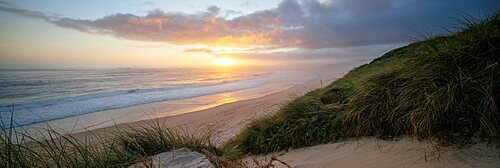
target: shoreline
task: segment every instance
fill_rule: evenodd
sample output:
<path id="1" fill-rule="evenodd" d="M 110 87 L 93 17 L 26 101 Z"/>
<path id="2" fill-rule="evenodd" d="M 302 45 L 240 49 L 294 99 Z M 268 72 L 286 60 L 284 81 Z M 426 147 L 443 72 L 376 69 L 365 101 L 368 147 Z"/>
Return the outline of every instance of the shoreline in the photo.
<path id="1" fill-rule="evenodd" d="M 317 76 L 307 72 L 297 71 L 293 70 L 285 70 L 272 76 L 267 77 L 261 80 L 267 80 L 266 84 L 251 88 L 200 96 L 184 99 L 178 99 L 161 101 L 148 103 L 116 109 L 103 110 L 85 114 L 42 122 L 24 126 L 14 127 L 21 129 L 26 130 L 31 134 L 47 135 L 36 130 L 48 128 L 55 131 L 59 134 L 72 134 L 107 127 L 114 126 L 118 124 L 131 123 L 144 120 L 152 120 L 165 117 L 178 115 L 200 111 L 226 104 L 245 100 L 257 98 L 270 94 L 283 91 L 295 86 L 297 82 L 302 84 L 311 79 L 316 80 Z M 292 74 L 288 76 L 296 76 L 294 79 L 286 76 L 288 74 Z"/>
<path id="2" fill-rule="evenodd" d="M 245 125 L 253 119 L 269 114 L 277 110 L 285 103 L 292 99 L 308 92 L 320 85 L 318 80 L 312 80 L 301 85 L 293 86 L 285 90 L 258 97 L 221 104 L 208 108 L 175 115 L 148 119 L 118 124 L 113 126 L 110 126 L 72 133 L 69 133 L 78 139 L 82 139 L 89 134 L 99 134 L 103 135 L 119 130 L 117 129 L 135 128 L 146 125 L 153 124 L 158 122 L 169 128 L 180 128 L 189 131 L 203 130 L 207 129 L 215 132 L 214 137 L 219 139 L 214 140 L 218 143 L 230 138 L 224 135 L 227 134 L 231 134 L 239 132 Z M 231 118 L 239 121 L 236 123 L 230 123 L 230 125 L 226 125 L 225 121 Z M 251 110 L 254 109 L 252 113 L 243 113 Z M 315 85 L 312 83 L 319 83 Z M 236 112 L 231 111 L 236 110 Z"/>
<path id="3" fill-rule="evenodd" d="M 195 132 L 199 130 L 209 130 L 214 132 L 213 140 L 217 145 L 235 135 L 248 124 L 252 120 L 275 112 L 284 104 L 293 99 L 315 89 L 326 86 L 333 81 L 343 76 L 350 70 L 366 62 L 357 60 L 346 63 L 341 63 L 323 66 L 318 68 L 302 70 L 313 73 L 317 77 L 302 84 L 297 84 L 286 89 L 258 97 L 221 104 L 205 109 L 170 116 L 158 117 L 136 121 L 118 124 L 101 128 L 86 130 L 74 133 L 68 133 L 78 139 L 84 139 L 88 134 L 106 135 L 115 131 L 128 128 L 135 128 L 146 125 L 160 123 L 169 128 L 180 128 L 189 132 Z"/>

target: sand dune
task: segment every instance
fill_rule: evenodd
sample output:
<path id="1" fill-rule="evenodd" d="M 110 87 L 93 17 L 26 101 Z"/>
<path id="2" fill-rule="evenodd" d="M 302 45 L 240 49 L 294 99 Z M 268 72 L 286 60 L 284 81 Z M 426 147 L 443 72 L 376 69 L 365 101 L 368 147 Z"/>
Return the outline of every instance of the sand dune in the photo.
<path id="1" fill-rule="evenodd" d="M 262 162 L 274 155 L 279 159 L 289 164 L 293 167 L 300 168 L 342 168 L 346 167 L 353 168 L 384 168 L 395 167 L 393 168 L 413 167 L 417 168 L 426 167 L 432 168 L 437 167 L 448 167 L 452 168 L 461 167 L 489 167 L 493 168 L 500 167 L 500 153 L 484 144 L 478 144 L 462 149 L 456 149 L 451 147 L 439 149 L 429 143 L 416 141 L 411 139 L 404 139 L 397 141 L 386 141 L 373 138 L 367 138 L 365 139 L 319 145 L 311 147 L 297 149 L 286 152 L 276 153 L 263 156 L 258 156 L 257 159 Z M 253 158 L 251 157 L 246 159 L 246 163 L 250 166 L 253 166 Z M 285 167 L 284 165 L 274 162 L 277 167 Z"/>
<path id="2" fill-rule="evenodd" d="M 372 138 L 354 140 L 330 144 L 326 144 L 267 155 L 257 157 L 259 161 L 264 161 L 273 155 L 294 167 L 320 168 L 339 167 L 378 167 L 500 167 L 500 154 L 496 151 L 483 144 L 475 145 L 465 149 L 443 148 L 439 149 L 425 142 L 421 142 L 410 139 L 404 139 L 397 141 L 385 141 Z M 328 83 L 340 77 L 356 64 L 340 66 L 329 66 L 315 72 L 319 78 L 283 91 L 257 98 L 230 103 L 200 111 L 173 116 L 135 122 L 90 131 L 96 133 L 108 133 L 114 131 L 118 128 L 137 127 L 141 125 L 159 122 L 171 128 L 181 128 L 189 131 L 210 130 L 215 130 L 214 141 L 220 143 L 234 136 L 249 123 L 252 119 L 273 113 L 288 101 L 309 91 L 322 86 L 321 82 Z M 252 167 L 252 156 L 244 160 Z M 82 132 L 74 135 L 84 137 L 89 132 Z M 285 167 L 277 162 L 276 167 Z M 337 72 L 333 76 L 332 72 Z"/>

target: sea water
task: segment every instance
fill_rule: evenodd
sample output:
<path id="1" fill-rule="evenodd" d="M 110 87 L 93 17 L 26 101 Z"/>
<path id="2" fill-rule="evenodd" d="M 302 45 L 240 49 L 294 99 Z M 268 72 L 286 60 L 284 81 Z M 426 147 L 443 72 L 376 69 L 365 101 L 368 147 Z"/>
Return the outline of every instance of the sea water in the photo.
<path id="1" fill-rule="evenodd" d="M 266 84 L 273 75 L 271 71 L 260 68 L 233 68 L 229 69 L 221 68 L 164 68 L 158 69 L 138 68 L 34 68 L 8 66 L 10 67 L 0 67 L 0 114 L 2 125 L 22 126 L 92 113 L 105 110 L 115 109 L 162 101 L 185 99 L 258 87 Z"/>

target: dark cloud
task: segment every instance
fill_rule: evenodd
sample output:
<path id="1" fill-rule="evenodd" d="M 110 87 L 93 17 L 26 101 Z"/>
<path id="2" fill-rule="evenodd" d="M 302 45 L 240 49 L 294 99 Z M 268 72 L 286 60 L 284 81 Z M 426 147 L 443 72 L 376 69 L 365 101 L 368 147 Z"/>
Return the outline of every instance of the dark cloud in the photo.
<path id="1" fill-rule="evenodd" d="M 283 0 L 278 6 L 276 10 L 277 15 L 279 19 L 280 23 L 285 24 L 282 26 L 300 26 L 304 18 L 303 19 L 304 14 L 302 11 L 301 7 L 296 0 Z"/>
<path id="2" fill-rule="evenodd" d="M 10 6 L 12 5 L 8 2 L 3 0 L 0 0 L 0 5 L 9 6 Z"/>
<path id="3" fill-rule="evenodd" d="M 340 11 L 349 14 L 356 16 L 370 15 L 371 14 L 375 12 L 387 10 L 390 10 L 390 8 L 397 6 L 399 2 L 403 3 L 407 3 L 403 1 L 393 0 L 372 0 L 368 1 L 364 0 L 347 0 L 345 1 L 341 1 L 336 5 Z"/>
<path id="4" fill-rule="evenodd" d="M 496 0 L 444 0 L 440 1 L 430 0 L 373 0 L 369 1 L 353 0 L 323 1 L 313 0 L 305 0 L 298 2 L 294 0 L 284 0 L 275 8 L 263 10 L 229 19 L 219 15 L 221 9 L 215 6 L 209 7 L 206 11 L 193 14 L 166 12 L 157 10 L 151 11 L 146 16 L 140 16 L 129 14 L 115 14 L 94 20 L 83 20 L 50 15 L 44 13 L 17 8 L 0 3 L 0 11 L 11 13 L 26 17 L 41 19 L 59 26 L 84 32 L 110 35 L 121 38 L 143 41 L 164 42 L 175 44 L 197 44 L 246 47 L 251 46 L 265 46 L 271 48 L 295 48 L 312 49 L 343 48 L 407 43 L 410 38 L 418 32 L 424 31 L 433 34 L 444 32 L 439 26 L 447 27 L 453 21 L 452 17 L 458 17 L 460 13 L 465 12 L 475 15 L 483 9 L 490 10 L 498 10 L 500 2 Z"/>
<path id="5" fill-rule="evenodd" d="M 0 1 L 0 11 L 16 14 L 20 16 L 32 18 L 41 19 L 50 22 L 53 20 L 58 19 L 54 16 L 50 16 L 47 14 L 41 12 L 33 11 L 22 9 L 17 8 L 13 7 L 9 3 L 2 1 Z"/>
<path id="6" fill-rule="evenodd" d="M 207 11 L 213 14 L 219 14 L 220 10 L 220 8 L 216 6 L 211 6 L 207 8 Z"/>

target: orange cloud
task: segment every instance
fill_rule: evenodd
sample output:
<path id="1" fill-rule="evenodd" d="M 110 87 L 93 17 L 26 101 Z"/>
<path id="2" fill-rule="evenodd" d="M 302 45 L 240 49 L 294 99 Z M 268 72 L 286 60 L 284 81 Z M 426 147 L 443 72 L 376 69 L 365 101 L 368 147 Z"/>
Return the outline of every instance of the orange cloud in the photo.
<path id="1" fill-rule="evenodd" d="M 159 42 L 165 42 L 173 44 L 199 44 L 209 46 L 230 46 L 234 47 L 265 46 L 269 48 L 304 48 L 308 49 L 339 48 L 391 44 L 400 44 L 408 41 L 408 37 L 418 29 L 426 29 L 422 25 L 436 26 L 445 23 L 452 15 L 453 11 L 463 12 L 474 8 L 473 2 L 464 1 L 460 3 L 453 1 L 443 1 L 435 2 L 431 0 L 414 1 L 408 0 L 397 1 L 391 0 L 375 0 L 367 2 L 356 0 L 323 1 L 313 0 L 304 0 L 300 3 L 295 0 L 284 0 L 275 8 L 258 11 L 230 19 L 225 18 L 220 15 L 220 9 L 214 6 L 210 7 L 204 12 L 191 14 L 168 12 L 158 10 L 150 11 L 146 16 L 140 16 L 129 14 L 114 14 L 96 20 L 76 19 L 50 15 L 39 12 L 16 8 L 10 5 L 0 3 L 0 11 L 17 14 L 26 17 L 41 19 L 61 27 L 73 29 L 83 32 L 109 35 L 119 38 L 142 41 Z M 499 4 L 485 0 L 479 0 L 487 4 L 492 4 L 486 6 L 497 9 Z M 421 1 L 432 1 L 432 3 L 426 3 Z"/>

